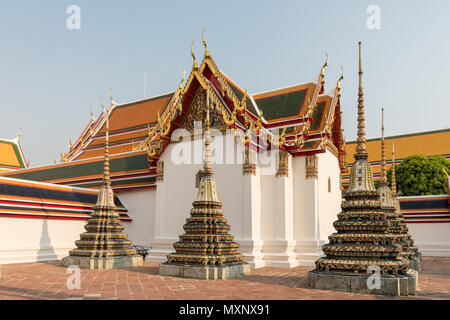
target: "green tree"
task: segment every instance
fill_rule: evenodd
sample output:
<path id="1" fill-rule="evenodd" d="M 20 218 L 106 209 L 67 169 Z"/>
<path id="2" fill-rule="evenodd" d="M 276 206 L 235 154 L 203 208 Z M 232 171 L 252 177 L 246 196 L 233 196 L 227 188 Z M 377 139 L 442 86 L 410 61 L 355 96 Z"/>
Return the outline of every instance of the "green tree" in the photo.
<path id="1" fill-rule="evenodd" d="M 447 178 L 444 172 L 444 168 L 450 175 L 450 161 L 439 155 L 428 157 L 428 158 L 422 155 L 412 155 L 407 157 L 398 165 L 396 165 L 396 178 L 397 192 L 401 185 L 402 194 L 406 196 L 446 194 L 447 192 Z M 390 167 L 387 173 L 389 184 L 391 183 L 392 169 Z"/>

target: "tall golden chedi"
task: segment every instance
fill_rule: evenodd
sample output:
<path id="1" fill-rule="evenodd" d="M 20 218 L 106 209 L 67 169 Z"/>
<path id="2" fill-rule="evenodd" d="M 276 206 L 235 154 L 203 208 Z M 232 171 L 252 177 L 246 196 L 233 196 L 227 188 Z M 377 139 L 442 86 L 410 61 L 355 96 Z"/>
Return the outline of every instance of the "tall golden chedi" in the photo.
<path id="1" fill-rule="evenodd" d="M 350 182 L 348 189 L 343 191 L 344 200 L 341 205 L 342 212 L 338 214 L 338 220 L 333 224 L 337 232 L 329 236 L 329 243 L 322 246 L 325 256 L 315 261 L 316 269 L 307 273 L 307 283 L 309 287 L 317 289 L 330 289 L 341 290 L 358 293 L 368 293 L 388 295 L 403 295 L 416 294 L 417 280 L 417 273 L 408 273 L 409 260 L 402 256 L 403 248 L 400 241 L 401 236 L 392 234 L 389 229 L 392 220 L 380 201 L 380 193 L 375 189 L 371 167 L 366 149 L 365 128 L 364 103 L 362 80 L 361 41 L 359 44 L 359 81 L 358 104 L 358 129 L 355 161 L 351 167 Z"/>
<path id="2" fill-rule="evenodd" d="M 87 232 L 81 234 L 80 239 L 75 242 L 77 248 L 70 251 L 68 256 L 62 259 L 62 266 L 77 265 L 82 268 L 95 269 L 106 269 L 138 266 L 143 264 L 143 256 L 137 255 L 136 250 L 131 248 L 132 243 L 128 238 L 127 234 L 121 232 L 126 228 L 121 222 L 114 203 L 114 192 L 111 186 L 110 178 L 109 157 L 108 143 L 109 141 L 109 122 L 107 114 L 106 119 L 105 154 L 104 163 L 103 182 L 98 194 L 97 202 L 85 228 Z"/>
<path id="3" fill-rule="evenodd" d="M 177 276 L 189 278 L 210 279 L 223 279 L 230 278 L 250 272 L 250 265 L 244 262 L 244 256 L 238 252 L 239 244 L 233 241 L 233 236 L 229 234 L 230 227 L 223 215 L 222 203 L 218 197 L 216 183 L 213 177 L 211 160 L 210 141 L 209 96 L 207 90 L 207 104 L 205 138 L 205 153 L 203 169 L 200 173 L 200 179 L 197 196 L 190 213 L 190 217 L 186 219 L 186 223 L 183 227 L 186 233 L 179 236 L 179 241 L 173 244 L 176 252 L 167 256 L 168 261 L 159 265 L 159 275 Z"/>

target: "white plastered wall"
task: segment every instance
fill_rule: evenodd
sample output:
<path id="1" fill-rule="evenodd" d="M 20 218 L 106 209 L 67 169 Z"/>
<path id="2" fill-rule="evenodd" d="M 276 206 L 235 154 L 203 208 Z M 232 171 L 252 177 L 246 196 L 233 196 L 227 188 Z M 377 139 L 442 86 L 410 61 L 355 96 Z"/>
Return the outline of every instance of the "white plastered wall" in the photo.
<path id="1" fill-rule="evenodd" d="M 334 232 L 333 222 L 337 219 L 337 215 L 340 211 L 341 197 L 339 170 L 339 165 L 337 157 L 327 150 L 325 153 L 318 154 L 318 178 L 306 178 L 305 157 L 294 157 L 293 162 L 294 194 L 294 238 L 296 242 L 295 252 L 298 265 L 313 266 L 316 259 L 323 254 L 321 248 L 322 245 L 328 241 L 328 236 Z M 328 192 L 328 179 L 330 179 L 331 185 L 331 192 Z"/>
<path id="2" fill-rule="evenodd" d="M 0 217 L 0 264 L 56 260 L 68 255 L 68 251 L 75 247 L 75 243 L 81 233 L 86 231 L 83 227 L 87 222 L 84 220 L 67 220 L 26 218 Z"/>
<path id="3" fill-rule="evenodd" d="M 167 254 L 174 251 L 172 244 L 178 240 L 178 236 L 184 233 L 183 227 L 185 219 L 189 217 L 192 204 L 196 197 L 195 180 L 196 174 L 202 167 L 202 157 L 191 158 L 193 164 L 178 163 L 176 157 L 181 149 L 188 148 L 190 140 L 176 143 L 169 144 L 160 158 L 164 163 L 164 174 L 162 182 L 157 182 L 156 195 L 156 204 L 154 224 L 154 234 L 151 238 L 150 246 L 153 248 L 147 261 L 164 262 Z M 231 227 L 230 233 L 234 236 L 236 241 L 243 240 L 248 240 L 251 233 L 250 223 L 243 214 L 244 196 L 250 197 L 250 193 L 243 193 L 244 183 L 241 164 L 223 164 L 213 163 L 214 177 L 216 181 L 219 199 L 223 202 L 224 215 Z"/>
<path id="4" fill-rule="evenodd" d="M 409 223 L 407 225 L 413 240 L 421 253 L 425 256 L 433 256 L 450 257 L 450 223 Z"/>

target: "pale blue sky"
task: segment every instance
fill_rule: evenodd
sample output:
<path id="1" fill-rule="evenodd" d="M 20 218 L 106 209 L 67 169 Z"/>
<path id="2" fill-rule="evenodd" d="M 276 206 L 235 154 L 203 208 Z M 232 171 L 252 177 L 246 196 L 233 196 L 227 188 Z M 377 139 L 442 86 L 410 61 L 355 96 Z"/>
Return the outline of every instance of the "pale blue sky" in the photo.
<path id="1" fill-rule="evenodd" d="M 314 80 L 324 61 L 324 52 L 328 52 L 330 59 L 325 79 L 327 92 L 334 86 L 340 74 L 340 64 L 346 68 L 346 75 L 342 85 L 343 126 L 346 140 L 353 140 L 356 135 L 357 75 L 357 41 L 363 41 L 364 84 L 366 108 L 366 133 L 368 138 L 380 135 L 381 105 L 385 108 L 386 135 L 447 128 L 450 124 L 449 86 L 450 58 L 450 1 L 359 1 L 244 1 L 129 1 L 45 0 L 39 1 L 6 0 L 0 2 L 0 107 L 2 112 L 0 138 L 14 138 L 23 127 L 22 146 L 26 157 L 34 167 L 58 160 L 60 151 L 67 151 L 69 138 L 76 139 L 89 119 L 90 103 L 94 106 L 95 116 L 100 113 L 99 100 L 102 95 L 107 100 L 108 88 L 112 88 L 114 99 L 120 103 L 140 99 L 144 92 L 143 69 L 149 74 L 147 97 L 173 91 L 180 80 L 182 68 L 190 71 L 192 64 L 189 48 L 191 41 L 195 41 L 195 51 L 199 61 L 202 57 L 201 32 L 205 27 L 208 46 L 218 66 L 239 85 L 254 93 Z M 81 7 L 81 30 L 70 31 L 66 27 L 66 9 L 71 3 Z M 373 4 L 381 8 L 381 30 L 370 30 L 366 27 L 367 7 Z"/>

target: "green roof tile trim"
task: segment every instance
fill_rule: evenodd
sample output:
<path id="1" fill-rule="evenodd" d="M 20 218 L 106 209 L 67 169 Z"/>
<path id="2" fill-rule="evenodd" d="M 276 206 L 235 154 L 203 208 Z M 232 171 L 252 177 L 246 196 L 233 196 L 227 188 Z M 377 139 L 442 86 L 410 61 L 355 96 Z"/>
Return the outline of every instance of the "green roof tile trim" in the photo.
<path id="1" fill-rule="evenodd" d="M 271 120 L 286 117 L 295 116 L 298 114 L 306 96 L 307 88 L 302 90 L 289 93 L 260 99 L 255 101 L 259 108 L 263 111 L 263 115 L 266 120 Z"/>
<path id="2" fill-rule="evenodd" d="M 304 150 L 305 149 L 312 148 L 313 144 L 313 142 L 311 141 L 307 142 L 303 145 Z"/>
<path id="3" fill-rule="evenodd" d="M 231 88 L 239 100 L 243 100 L 242 99 L 244 95 L 240 90 L 233 85 L 230 81 L 226 80 L 228 84 Z M 246 100 L 247 105 L 247 109 L 256 116 L 258 115 L 258 114 L 252 102 L 247 95 L 247 102 Z"/>
<path id="4" fill-rule="evenodd" d="M 129 184 L 146 183 L 144 182 L 153 183 L 156 181 L 156 177 L 145 177 L 143 178 L 135 178 L 123 180 L 118 180 L 116 181 L 112 180 L 111 183 L 112 186 L 120 186 Z M 98 187 L 102 185 L 102 182 L 94 182 L 92 183 L 78 184 L 74 185 L 74 186 L 82 188 L 93 188 Z"/>
<path id="5" fill-rule="evenodd" d="M 70 166 L 49 168 L 45 169 L 28 172 L 18 172 L 14 174 L 8 175 L 8 177 L 42 182 L 61 179 L 82 177 L 85 176 L 95 175 L 103 172 L 103 166 L 104 164 L 103 159 L 95 162 L 77 164 L 75 163 Z M 110 169 L 111 173 L 123 171 L 128 171 L 148 168 L 148 156 L 145 154 L 141 155 L 133 156 L 117 159 L 110 159 Z"/>
<path id="6" fill-rule="evenodd" d="M 20 165 L 19 166 L 3 165 L 3 166 L 15 168 L 25 168 L 25 165 L 21 156 L 21 154 L 18 145 L 13 142 L 9 141 L 1 140 L 0 141 L 1 142 L 5 144 L 9 144 L 12 145 L 12 146 L 17 158 Z"/>
<path id="7" fill-rule="evenodd" d="M 312 118 L 313 116 L 313 122 L 311 126 L 311 130 L 313 130 L 313 131 L 318 129 L 323 113 L 325 105 L 325 102 L 322 102 L 317 104 L 317 108 L 316 109 L 313 113 Z"/>

